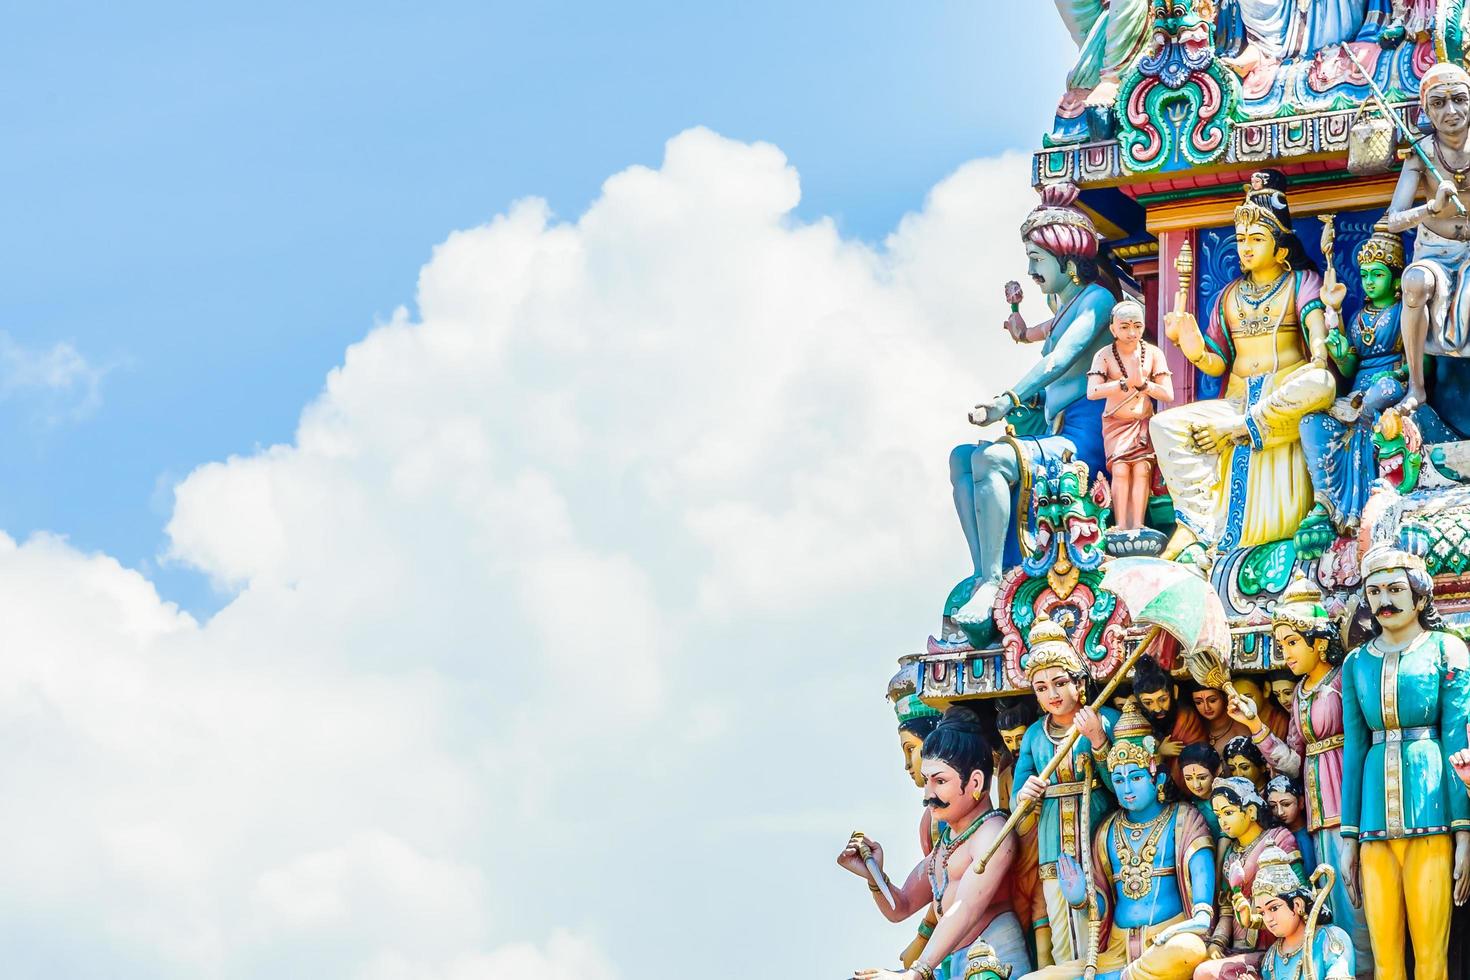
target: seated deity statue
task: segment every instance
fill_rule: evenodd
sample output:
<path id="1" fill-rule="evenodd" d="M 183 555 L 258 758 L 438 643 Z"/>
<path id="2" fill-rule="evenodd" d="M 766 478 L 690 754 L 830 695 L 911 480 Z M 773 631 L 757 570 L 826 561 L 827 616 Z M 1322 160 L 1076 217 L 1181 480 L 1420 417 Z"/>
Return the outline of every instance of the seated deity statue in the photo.
<path id="1" fill-rule="evenodd" d="M 1074 910 L 1091 906 L 1099 923 L 1100 948 L 1095 975 L 1102 980 L 1186 980 L 1208 956 L 1204 937 L 1212 923 L 1216 870 L 1215 852 L 1209 830 L 1194 806 L 1165 800 L 1168 778 L 1156 753 L 1157 743 L 1150 723 L 1131 702 L 1114 729 L 1114 740 L 1106 761 L 1110 787 L 1120 809 L 1108 815 L 1097 828 L 1088 866 L 1067 855 L 1058 865 L 1058 878 L 1066 901 Z M 1030 980 L 1078 980 L 1089 972 L 1084 956 L 1034 972 Z"/>
<path id="2" fill-rule="evenodd" d="M 1269 848 L 1262 856 L 1254 881 L 1253 911 L 1267 931 L 1278 937 L 1267 950 L 1258 965 L 1239 974 L 1240 980 L 1348 980 L 1358 975 L 1373 976 L 1371 955 L 1365 973 L 1346 932 L 1334 925 L 1332 911 L 1322 903 L 1323 895 L 1298 879 L 1287 855 Z"/>
<path id="3" fill-rule="evenodd" d="M 1089 92 L 1084 102 L 1091 106 L 1110 107 L 1117 97 L 1122 73 L 1142 51 L 1149 36 L 1151 0 L 1057 0 L 1057 7 L 1068 30 L 1080 50 L 1077 62 L 1067 77 L 1067 90 Z"/>
<path id="4" fill-rule="evenodd" d="M 1225 63 L 1242 76 L 1270 70 L 1284 62 L 1309 58 L 1316 52 L 1346 42 L 1376 40 L 1390 20 L 1391 12 L 1387 0 L 1221 0 L 1218 7 L 1216 39 L 1217 48 Z"/>
<path id="5" fill-rule="evenodd" d="M 1204 333 L 1193 315 L 1178 309 L 1165 317 L 1165 333 L 1203 374 L 1224 380 L 1223 396 L 1173 408 L 1154 416 L 1151 427 L 1159 468 L 1173 500 L 1178 525 L 1162 557 L 1204 563 L 1211 548 L 1222 552 L 1292 536 L 1313 506 L 1311 481 L 1299 432 L 1303 416 L 1327 408 L 1336 396 L 1336 381 L 1327 368 L 1326 333 L 1318 274 L 1292 229 L 1282 175 L 1267 171 L 1254 176 L 1234 216 L 1241 277 L 1229 283 L 1217 299 Z"/>
<path id="6" fill-rule="evenodd" d="M 1406 410 L 1426 403 L 1424 356 L 1470 357 L 1470 218 L 1465 210 L 1470 201 L 1463 193 L 1470 183 L 1470 76 L 1455 64 L 1439 63 L 1428 70 L 1421 81 L 1420 104 L 1434 131 L 1421 144 L 1436 165 L 1431 169 L 1414 153 L 1407 157 L 1383 223 L 1386 229 L 1395 233 L 1417 228 L 1413 260 L 1402 275 L 1403 308 L 1401 318 L 1408 382 L 1402 403 Z M 1420 194 L 1428 198 L 1424 204 L 1413 206 Z"/>
<path id="7" fill-rule="evenodd" d="M 982 427 L 1000 422 L 1026 404 L 1039 407 L 1048 431 L 1040 435 L 1006 435 L 997 440 L 955 447 L 949 461 L 954 503 L 972 559 L 973 576 L 956 588 L 955 622 L 967 627 L 990 622 L 1004 567 L 1020 561 L 1012 515 L 1030 503 L 1013 499 L 1023 472 L 1048 459 L 1063 459 L 1067 453 L 1086 462 L 1093 473 L 1103 470 L 1102 402 L 1086 400 L 1087 371 L 1097 351 L 1112 339 L 1107 330 L 1116 296 L 1101 280 L 1111 278 L 1111 267 L 1099 256 L 1099 236 L 1090 218 L 1074 205 L 1079 190 L 1073 184 L 1051 184 L 1042 189 L 1042 203 L 1029 214 L 1021 228 L 1030 274 L 1047 296 L 1054 317 L 1032 327 L 1014 310 L 1005 327 L 1017 342 L 1042 344 L 1040 362 L 1009 390 L 976 407 L 969 419 Z M 1013 305 L 1019 302 L 1019 286 L 1008 286 Z"/>

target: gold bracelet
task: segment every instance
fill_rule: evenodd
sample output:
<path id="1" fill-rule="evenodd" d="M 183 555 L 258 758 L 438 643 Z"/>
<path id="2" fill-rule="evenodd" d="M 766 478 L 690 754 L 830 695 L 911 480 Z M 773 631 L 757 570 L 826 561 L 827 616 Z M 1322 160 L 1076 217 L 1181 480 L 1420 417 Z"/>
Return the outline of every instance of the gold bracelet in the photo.
<path id="1" fill-rule="evenodd" d="M 922 980 L 934 980 L 935 976 L 935 972 L 934 968 L 927 965 L 920 959 L 916 959 L 911 969 L 918 974 Z"/>
<path id="2" fill-rule="evenodd" d="M 1003 396 L 1010 399 L 1015 409 L 1020 409 L 1023 404 L 1015 392 L 1011 390 L 1003 391 Z"/>

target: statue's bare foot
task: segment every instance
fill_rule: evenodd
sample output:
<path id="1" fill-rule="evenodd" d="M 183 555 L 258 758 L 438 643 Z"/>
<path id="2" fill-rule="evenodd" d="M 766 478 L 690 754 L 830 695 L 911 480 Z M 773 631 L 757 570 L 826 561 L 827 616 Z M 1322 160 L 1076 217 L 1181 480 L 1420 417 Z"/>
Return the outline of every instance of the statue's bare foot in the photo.
<path id="1" fill-rule="evenodd" d="M 1117 78 L 1104 77 L 1085 99 L 1085 106 L 1099 108 L 1111 108 L 1116 101 L 1120 86 Z"/>
<path id="2" fill-rule="evenodd" d="M 952 614 L 951 618 L 957 625 L 975 627 L 992 619 L 994 603 L 999 591 L 999 582 L 987 581 L 979 584 L 969 600 Z"/>
<path id="3" fill-rule="evenodd" d="M 1405 396 L 1394 406 L 1401 415 L 1411 415 L 1417 408 L 1426 403 L 1427 395 L 1422 385 L 1409 384 Z"/>
<path id="4" fill-rule="evenodd" d="M 1363 399 L 1361 393 L 1357 393 L 1350 399 L 1337 399 L 1329 409 L 1329 416 L 1346 425 L 1352 425 L 1356 423 L 1363 413 Z"/>
<path id="5" fill-rule="evenodd" d="M 1247 442 L 1249 435 L 1243 416 L 1227 422 L 1212 422 L 1193 425 L 1190 430 L 1192 443 L 1196 451 L 1203 453 L 1220 453 L 1233 444 Z"/>

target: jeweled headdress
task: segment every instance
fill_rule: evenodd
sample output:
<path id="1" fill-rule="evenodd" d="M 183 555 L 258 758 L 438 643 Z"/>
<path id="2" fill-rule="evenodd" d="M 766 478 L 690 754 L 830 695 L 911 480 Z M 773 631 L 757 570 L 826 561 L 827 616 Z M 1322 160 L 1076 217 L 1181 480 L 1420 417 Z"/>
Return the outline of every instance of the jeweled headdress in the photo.
<path id="1" fill-rule="evenodd" d="M 1258 859 L 1257 868 L 1252 884 L 1253 901 L 1259 903 L 1268 898 L 1286 895 L 1307 885 L 1294 869 L 1287 854 L 1280 847 L 1269 845 L 1263 849 Z"/>
<path id="2" fill-rule="evenodd" d="M 1384 546 L 1380 546 L 1371 550 L 1363 557 L 1360 568 L 1361 578 L 1365 580 L 1370 576 L 1379 572 L 1394 569 L 1402 569 L 1409 571 L 1427 572 L 1426 564 L 1422 557 L 1400 549 Z"/>
<path id="3" fill-rule="evenodd" d="M 1157 740 L 1149 720 L 1141 713 L 1135 698 L 1128 698 L 1121 716 L 1112 731 L 1112 746 L 1107 757 L 1107 765 L 1110 770 L 1124 763 L 1131 763 L 1146 769 L 1155 767 L 1157 763 Z"/>
<path id="4" fill-rule="evenodd" d="M 1234 210 L 1234 224 L 1238 230 L 1257 224 L 1268 226 L 1279 236 L 1290 234 L 1290 215 L 1285 195 L 1281 190 L 1268 187 L 1257 187 L 1248 185 L 1245 192 L 1245 201 Z"/>
<path id="5" fill-rule="evenodd" d="M 910 694 L 899 698 L 895 701 L 894 706 L 898 722 L 901 725 L 924 718 L 932 718 L 937 719 L 942 717 L 942 712 L 926 704 L 920 700 L 917 694 Z"/>
<path id="6" fill-rule="evenodd" d="M 1028 681 L 1040 670 L 1051 668 L 1060 668 L 1071 674 L 1078 675 L 1086 673 L 1085 667 L 1063 628 L 1043 613 L 1038 616 L 1028 634 L 1027 643 L 1028 651 L 1022 662 Z"/>
<path id="7" fill-rule="evenodd" d="M 1396 273 L 1402 272 L 1406 264 L 1405 251 L 1401 235 L 1389 230 L 1384 222 L 1380 221 L 1374 226 L 1372 235 L 1361 245 L 1355 256 L 1360 267 L 1375 263 L 1381 263 Z"/>
<path id="8" fill-rule="evenodd" d="M 1009 980 L 1012 972 L 1012 965 L 1002 961 L 991 946 L 983 940 L 979 940 L 969 947 L 964 980 Z"/>
<path id="9" fill-rule="evenodd" d="M 1303 573 L 1298 572 L 1278 601 L 1272 615 L 1273 626 L 1277 624 L 1285 624 L 1302 633 L 1312 630 L 1320 630 L 1331 623 L 1331 616 L 1322 604 L 1323 597 L 1319 588 L 1311 583 Z"/>
<path id="10" fill-rule="evenodd" d="M 1212 783 L 1211 792 L 1224 788 L 1231 790 L 1241 801 L 1241 806 L 1254 805 L 1258 807 L 1258 812 L 1264 814 L 1266 807 L 1266 802 L 1250 781 L 1242 777 L 1237 776 L 1217 777 Z"/>

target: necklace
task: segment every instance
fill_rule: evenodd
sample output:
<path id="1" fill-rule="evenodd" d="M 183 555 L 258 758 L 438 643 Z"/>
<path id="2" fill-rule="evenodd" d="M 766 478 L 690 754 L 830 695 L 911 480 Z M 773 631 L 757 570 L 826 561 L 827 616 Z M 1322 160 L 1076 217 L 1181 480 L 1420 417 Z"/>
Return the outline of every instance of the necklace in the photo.
<path id="1" fill-rule="evenodd" d="M 1137 347 L 1139 374 L 1140 383 L 1146 386 L 1148 379 L 1146 372 L 1145 354 L 1143 342 L 1139 342 Z M 1112 353 L 1123 381 L 1128 381 L 1128 375 L 1116 341 L 1111 344 Z"/>
<path id="2" fill-rule="evenodd" d="M 1386 310 L 1375 310 L 1365 305 L 1359 316 L 1358 332 L 1363 343 L 1366 347 L 1371 347 L 1375 344 L 1376 332 L 1379 322 Z"/>
<path id="3" fill-rule="evenodd" d="M 1289 269 L 1272 282 L 1265 285 L 1258 285 L 1245 276 L 1240 281 L 1240 295 L 1251 307 L 1258 307 L 1272 298 L 1285 284 L 1289 275 Z"/>
<path id="4" fill-rule="evenodd" d="M 1455 168 L 1448 163 L 1443 153 L 1443 149 L 1440 145 L 1437 139 L 1434 142 L 1434 150 L 1436 158 L 1444 168 L 1452 172 L 1454 178 L 1457 185 L 1464 183 L 1470 173 L 1470 163 L 1461 168 Z"/>
<path id="5" fill-rule="evenodd" d="M 1273 946 L 1269 955 L 1272 961 L 1270 975 L 1278 980 L 1300 980 L 1307 959 L 1302 955 L 1305 950 L 1305 943 L 1295 951 L 1287 952 L 1279 939 Z"/>
<path id="6" fill-rule="evenodd" d="M 949 857 L 978 830 L 983 823 L 996 811 L 992 810 L 983 814 L 974 821 L 961 833 L 945 838 L 949 831 L 948 827 L 941 833 L 939 842 L 930 854 L 928 872 L 937 916 L 943 916 L 943 898 L 950 880 L 947 865 Z"/>
<path id="7" fill-rule="evenodd" d="M 1121 815 L 1114 821 L 1113 834 L 1114 851 L 1118 862 L 1117 880 L 1124 896 L 1135 901 L 1147 897 L 1152 887 L 1153 865 L 1160 841 L 1173 813 L 1173 807 L 1166 807 L 1159 815 L 1145 824 L 1134 824 Z M 1134 843 L 1142 839 L 1142 846 L 1135 850 Z"/>
<path id="8" fill-rule="evenodd" d="M 1267 287 L 1257 287 L 1247 279 L 1238 280 L 1237 287 L 1232 291 L 1233 304 L 1238 324 L 1235 333 L 1243 337 L 1261 336 L 1274 332 L 1285 318 L 1287 304 L 1281 304 L 1279 310 L 1273 301 L 1281 292 L 1284 285 L 1291 276 L 1288 271 Z"/>

